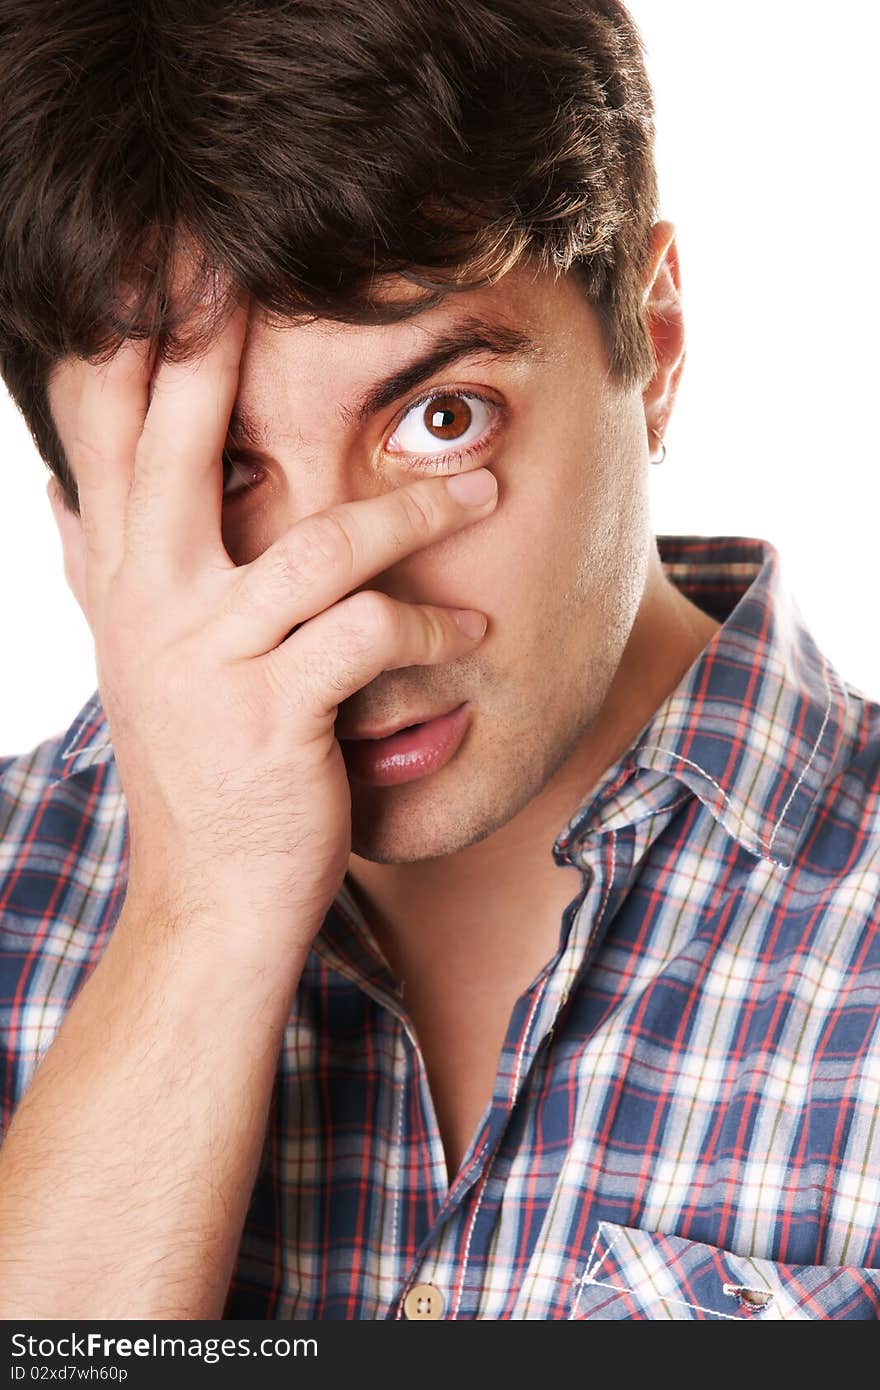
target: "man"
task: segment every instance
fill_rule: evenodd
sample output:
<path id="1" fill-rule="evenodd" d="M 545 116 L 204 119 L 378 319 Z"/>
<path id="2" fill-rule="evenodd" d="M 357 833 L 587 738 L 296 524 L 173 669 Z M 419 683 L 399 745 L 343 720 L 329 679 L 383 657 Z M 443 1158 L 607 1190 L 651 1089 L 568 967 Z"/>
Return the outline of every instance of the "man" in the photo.
<path id="1" fill-rule="evenodd" d="M 3 1145 L 0 1151 L 0 1312 L 3 1316 L 353 1318 L 876 1317 L 880 1306 L 880 1133 L 877 1085 L 878 710 L 831 669 L 781 586 L 775 548 L 748 538 L 653 537 L 647 503 L 648 461 L 659 462 L 685 352 L 674 229 L 656 216 L 650 95 L 634 26 L 617 0 L 320 6 L 154 4 L 120 27 L 118 6 L 90 0 L 59 31 L 55 7 L 30 0 L 4 36 L 2 371 L 47 461 L 68 580 L 94 632 L 100 687 L 64 736 L 1 764 Z"/>

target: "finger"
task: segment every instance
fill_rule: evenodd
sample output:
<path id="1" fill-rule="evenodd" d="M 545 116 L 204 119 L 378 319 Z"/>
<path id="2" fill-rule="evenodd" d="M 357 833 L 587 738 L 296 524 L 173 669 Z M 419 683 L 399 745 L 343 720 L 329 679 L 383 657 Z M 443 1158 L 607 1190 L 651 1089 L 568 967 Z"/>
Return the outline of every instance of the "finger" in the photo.
<path id="1" fill-rule="evenodd" d="M 307 734 L 321 735 L 337 718 L 338 706 L 386 671 L 408 666 L 435 664 L 454 660 L 474 650 L 485 634 L 485 623 L 481 632 L 466 631 L 457 621 L 458 610 L 430 605 L 409 604 L 374 590 L 360 590 L 313 619 L 263 658 L 261 663 L 270 682 L 298 712 Z"/>
<path id="2" fill-rule="evenodd" d="M 121 564 L 127 499 L 132 478 L 135 450 L 146 412 L 149 377 L 156 346 L 147 340 L 125 340 L 108 363 L 96 366 L 78 358 L 66 358 L 53 374 L 49 389 L 52 412 L 76 484 L 93 589 L 98 593 Z"/>
<path id="3" fill-rule="evenodd" d="M 256 559 L 234 571 L 234 584 L 218 618 L 218 639 L 226 657 L 253 657 L 273 650 L 295 627 L 331 606 L 403 558 L 490 514 L 497 502 L 497 482 L 489 470 L 479 469 L 468 475 L 473 478 L 486 477 L 491 489 L 484 503 L 467 506 L 450 491 L 450 479 L 424 479 L 378 497 L 345 503 L 299 521 Z"/>
<path id="4" fill-rule="evenodd" d="M 135 459 L 134 480 L 129 501 L 126 529 L 126 553 L 145 563 L 172 567 L 178 576 L 211 563 L 232 567 L 221 536 L 222 486 L 221 458 L 238 386 L 241 354 L 248 324 L 248 302 L 241 297 L 203 355 L 180 364 L 163 362 L 155 373 L 151 397 Z"/>

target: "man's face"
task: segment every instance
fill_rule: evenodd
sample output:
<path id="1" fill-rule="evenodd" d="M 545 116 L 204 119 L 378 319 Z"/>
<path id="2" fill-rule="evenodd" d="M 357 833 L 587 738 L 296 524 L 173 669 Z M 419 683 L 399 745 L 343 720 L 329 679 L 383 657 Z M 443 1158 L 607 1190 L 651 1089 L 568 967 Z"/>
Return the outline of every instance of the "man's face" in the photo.
<path id="1" fill-rule="evenodd" d="M 241 445 L 241 468 L 228 477 L 223 526 L 225 546 L 237 564 L 252 560 L 301 518 L 341 502 L 371 497 L 420 477 L 487 465 L 499 479 L 499 503 L 489 518 L 400 562 L 365 585 L 403 601 L 479 609 L 489 617 L 488 634 L 473 653 L 448 664 L 388 670 L 339 708 L 340 723 L 377 726 L 471 702 L 471 724 L 453 759 L 428 777 L 386 788 L 351 780 L 353 852 L 375 862 L 410 862 L 446 856 L 493 833 L 525 807 L 572 754 L 605 700 L 641 601 L 652 539 L 646 494 L 645 419 L 641 395 L 611 382 L 598 318 L 573 277 L 554 278 L 529 264 L 480 290 L 448 294 L 439 306 L 397 324 L 364 327 L 329 322 L 276 326 L 254 317 L 242 361 L 237 409 L 262 436 L 259 447 Z M 361 417 L 357 406 L 372 388 L 423 355 L 465 320 L 503 327 L 530 340 L 531 350 L 494 355 L 483 347 L 447 364 Z M 260 468 L 251 489 L 241 487 L 250 463 Z M 400 280 L 394 294 L 420 294 Z"/>

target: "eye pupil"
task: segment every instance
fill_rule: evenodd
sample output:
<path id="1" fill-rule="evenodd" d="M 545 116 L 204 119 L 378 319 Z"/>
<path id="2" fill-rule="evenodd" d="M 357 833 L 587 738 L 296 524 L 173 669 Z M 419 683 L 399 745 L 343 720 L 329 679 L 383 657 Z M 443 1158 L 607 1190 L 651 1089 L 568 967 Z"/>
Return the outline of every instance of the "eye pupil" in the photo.
<path id="1" fill-rule="evenodd" d="M 454 440 L 466 432 L 470 425 L 472 417 L 471 409 L 462 398 L 455 396 L 434 397 L 428 404 L 423 415 L 426 426 L 440 438 L 446 440 Z"/>

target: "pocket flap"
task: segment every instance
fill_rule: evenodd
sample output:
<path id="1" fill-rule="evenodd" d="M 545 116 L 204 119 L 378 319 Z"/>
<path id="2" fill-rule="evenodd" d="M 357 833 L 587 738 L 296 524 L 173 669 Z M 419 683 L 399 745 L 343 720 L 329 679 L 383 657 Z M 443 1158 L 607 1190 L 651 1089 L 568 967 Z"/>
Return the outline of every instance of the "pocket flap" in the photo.
<path id="1" fill-rule="evenodd" d="M 587 1267 L 576 1286 L 570 1317 L 576 1318 L 641 1319 L 880 1319 L 880 1269 L 855 1267 L 785 1264 L 749 1256 L 742 1256 L 712 1245 L 601 1221 Z"/>

